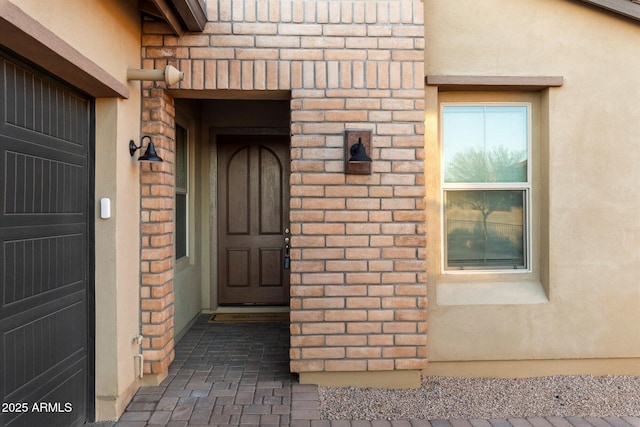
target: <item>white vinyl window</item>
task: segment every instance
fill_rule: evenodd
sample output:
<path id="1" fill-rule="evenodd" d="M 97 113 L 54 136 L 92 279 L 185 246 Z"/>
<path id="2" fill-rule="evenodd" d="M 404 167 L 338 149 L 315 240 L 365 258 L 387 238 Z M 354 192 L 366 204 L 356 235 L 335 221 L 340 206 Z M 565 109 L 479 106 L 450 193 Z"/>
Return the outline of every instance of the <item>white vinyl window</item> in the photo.
<path id="1" fill-rule="evenodd" d="M 472 103 L 446 103 L 441 106 L 442 140 L 442 150 L 443 252 L 443 266 L 445 271 L 500 271 L 511 270 L 528 271 L 531 267 L 530 253 L 531 155 L 531 106 L 527 103 L 476 104 Z"/>

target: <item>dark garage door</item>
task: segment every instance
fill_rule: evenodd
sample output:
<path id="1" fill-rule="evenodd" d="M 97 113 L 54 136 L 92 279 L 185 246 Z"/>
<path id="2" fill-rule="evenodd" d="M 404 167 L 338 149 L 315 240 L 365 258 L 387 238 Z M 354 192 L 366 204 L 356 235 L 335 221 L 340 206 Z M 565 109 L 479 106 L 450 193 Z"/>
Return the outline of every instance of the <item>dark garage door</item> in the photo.
<path id="1" fill-rule="evenodd" d="M 90 153 L 92 102 L 84 96 L 11 60 L 0 53 L 0 176 L 1 180 L 0 251 L 1 304 L 0 309 L 0 383 L 3 399 L 0 426 L 71 426 L 84 424 L 87 412 L 89 370 L 88 353 L 88 279 L 90 272 L 89 218 L 91 172 Z"/>

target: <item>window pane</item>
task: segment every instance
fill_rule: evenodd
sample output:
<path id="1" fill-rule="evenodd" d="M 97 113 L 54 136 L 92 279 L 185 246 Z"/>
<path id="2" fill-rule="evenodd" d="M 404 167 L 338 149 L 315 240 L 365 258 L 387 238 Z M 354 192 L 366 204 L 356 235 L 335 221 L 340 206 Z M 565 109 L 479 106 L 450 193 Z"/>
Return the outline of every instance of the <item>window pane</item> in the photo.
<path id="1" fill-rule="evenodd" d="M 446 202 L 445 215 L 447 268 L 480 268 L 485 267 L 526 268 L 525 258 L 525 194 L 524 190 L 478 190 L 474 191 L 445 191 Z"/>
<path id="2" fill-rule="evenodd" d="M 175 198 L 176 213 L 175 224 L 175 233 L 176 259 L 187 256 L 187 238 L 188 234 L 187 199 L 188 180 L 187 143 L 188 145 L 186 128 L 176 124 L 176 141 L 175 164 L 175 185 L 176 189 Z"/>
<path id="3" fill-rule="evenodd" d="M 187 198 L 186 194 L 176 193 L 176 233 L 175 231 L 176 260 L 187 255 Z"/>
<path id="4" fill-rule="evenodd" d="M 176 142 L 175 165 L 175 184 L 176 188 L 187 189 L 187 133 L 186 129 L 176 124 Z"/>
<path id="5" fill-rule="evenodd" d="M 527 106 L 445 106 L 443 117 L 444 182 L 451 183 L 523 182 L 527 182 L 528 122 Z"/>

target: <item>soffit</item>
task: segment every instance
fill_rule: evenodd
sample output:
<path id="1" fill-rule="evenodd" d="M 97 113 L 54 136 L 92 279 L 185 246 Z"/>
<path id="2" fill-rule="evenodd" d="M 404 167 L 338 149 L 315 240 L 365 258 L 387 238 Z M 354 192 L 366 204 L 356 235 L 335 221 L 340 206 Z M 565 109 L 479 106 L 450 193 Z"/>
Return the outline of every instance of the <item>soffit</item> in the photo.
<path id="1" fill-rule="evenodd" d="M 593 5 L 634 20 L 640 21 L 640 0 L 581 0 L 582 2 Z"/>
<path id="2" fill-rule="evenodd" d="M 184 30 L 199 32 L 203 31 L 207 21 L 206 10 L 204 0 L 139 0 L 139 10 L 144 13 L 156 19 L 165 21 L 176 35 L 182 34 Z"/>

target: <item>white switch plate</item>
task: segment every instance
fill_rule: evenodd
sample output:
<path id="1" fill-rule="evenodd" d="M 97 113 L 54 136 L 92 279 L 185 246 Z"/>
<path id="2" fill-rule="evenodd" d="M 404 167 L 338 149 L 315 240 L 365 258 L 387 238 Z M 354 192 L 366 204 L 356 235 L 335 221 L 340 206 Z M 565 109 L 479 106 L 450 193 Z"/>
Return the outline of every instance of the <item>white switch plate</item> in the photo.
<path id="1" fill-rule="evenodd" d="M 111 210 L 110 199 L 108 198 L 101 198 L 100 201 L 100 218 L 105 219 L 109 219 L 111 216 Z"/>

